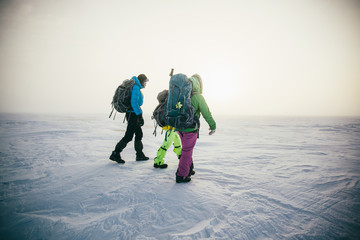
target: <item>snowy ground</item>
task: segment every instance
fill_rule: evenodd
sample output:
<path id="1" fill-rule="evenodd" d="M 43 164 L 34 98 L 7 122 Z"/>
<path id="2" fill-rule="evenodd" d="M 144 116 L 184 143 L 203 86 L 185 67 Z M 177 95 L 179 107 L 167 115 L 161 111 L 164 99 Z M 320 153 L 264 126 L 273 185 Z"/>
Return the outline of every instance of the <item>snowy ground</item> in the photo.
<path id="1" fill-rule="evenodd" d="M 123 115 L 118 115 L 114 122 L 105 115 L 51 116 L 1 114 L 0 119 L 0 239 L 203 239 L 360 239 L 360 119 L 350 118 L 265 118 L 257 117 L 229 118 L 216 118 L 218 127 L 216 135 L 207 136 L 208 125 L 202 121 L 202 131 L 194 152 L 195 173 L 191 182 L 184 184 L 175 184 L 175 172 L 177 168 L 177 160 L 173 152 L 169 151 L 166 162 L 170 165 L 167 169 L 154 169 L 152 160 L 165 135 L 152 136 L 153 123 L 148 116 L 144 127 L 144 152 L 152 159 L 146 162 L 136 162 L 132 143 L 121 154 L 126 161 L 123 166 L 107 160 L 116 142 L 123 136 L 126 125 L 122 123 Z"/>

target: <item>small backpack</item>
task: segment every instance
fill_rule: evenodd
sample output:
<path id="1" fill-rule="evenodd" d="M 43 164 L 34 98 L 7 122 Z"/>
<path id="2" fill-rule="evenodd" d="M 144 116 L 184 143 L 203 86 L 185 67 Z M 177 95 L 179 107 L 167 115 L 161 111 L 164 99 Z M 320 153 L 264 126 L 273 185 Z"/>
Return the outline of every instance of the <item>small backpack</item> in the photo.
<path id="1" fill-rule="evenodd" d="M 175 128 L 180 130 L 188 128 L 197 128 L 198 126 L 197 122 L 195 119 L 195 112 L 193 107 L 191 104 L 192 82 L 188 79 L 186 75 L 182 74 L 176 74 L 171 77 L 169 85 L 169 91 L 167 107 L 167 125 Z"/>
<path id="2" fill-rule="evenodd" d="M 114 108 L 117 112 L 124 113 L 132 109 L 131 104 L 131 99 L 132 89 L 135 84 L 135 80 L 133 79 L 128 80 L 128 79 L 123 81 L 123 82 L 116 90 L 111 103 L 112 107 L 112 110 L 109 117 L 110 118 L 114 110 Z"/>

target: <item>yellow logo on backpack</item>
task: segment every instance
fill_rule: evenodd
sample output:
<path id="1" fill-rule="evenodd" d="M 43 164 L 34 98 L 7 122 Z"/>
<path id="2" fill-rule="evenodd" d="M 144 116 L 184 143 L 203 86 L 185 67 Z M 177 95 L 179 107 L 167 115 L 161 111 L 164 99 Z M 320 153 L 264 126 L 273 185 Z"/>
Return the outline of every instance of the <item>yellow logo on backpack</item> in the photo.
<path id="1" fill-rule="evenodd" d="M 181 108 L 183 105 L 180 103 L 182 102 L 178 102 L 176 105 L 177 110 L 178 109 L 182 109 Z"/>

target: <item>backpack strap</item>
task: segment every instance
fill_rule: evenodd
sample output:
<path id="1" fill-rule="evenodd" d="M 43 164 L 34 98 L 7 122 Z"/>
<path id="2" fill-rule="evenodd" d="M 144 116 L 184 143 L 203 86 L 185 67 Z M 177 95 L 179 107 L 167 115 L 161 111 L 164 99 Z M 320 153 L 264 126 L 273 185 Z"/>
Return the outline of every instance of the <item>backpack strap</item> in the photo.
<path id="1" fill-rule="evenodd" d="M 112 110 L 109 116 L 110 119 L 111 117 L 111 116 L 114 110 L 114 107 L 112 107 Z"/>
<path id="2" fill-rule="evenodd" d="M 156 138 L 157 132 L 157 127 L 158 125 L 155 119 L 154 122 L 154 130 L 153 134 Z"/>

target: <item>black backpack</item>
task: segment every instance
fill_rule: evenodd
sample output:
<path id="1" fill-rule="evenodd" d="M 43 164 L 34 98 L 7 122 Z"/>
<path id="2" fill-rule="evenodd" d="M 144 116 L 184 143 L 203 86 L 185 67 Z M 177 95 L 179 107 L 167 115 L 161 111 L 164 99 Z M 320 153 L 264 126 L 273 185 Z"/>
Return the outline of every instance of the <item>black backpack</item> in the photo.
<path id="1" fill-rule="evenodd" d="M 161 127 L 165 127 L 167 125 L 167 121 L 166 117 L 167 113 L 166 109 L 167 105 L 168 94 L 168 90 L 163 90 L 158 94 L 157 98 L 159 102 L 159 103 L 153 112 L 152 119 L 155 119 L 156 123 Z"/>
<path id="2" fill-rule="evenodd" d="M 123 81 L 123 82 L 116 90 L 111 103 L 112 107 L 112 110 L 109 117 L 110 118 L 114 110 L 114 108 L 117 112 L 124 113 L 131 110 L 132 109 L 131 104 L 131 99 L 132 89 L 135 84 L 135 80 L 133 79 L 128 80 L 128 79 Z"/>

